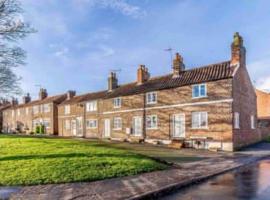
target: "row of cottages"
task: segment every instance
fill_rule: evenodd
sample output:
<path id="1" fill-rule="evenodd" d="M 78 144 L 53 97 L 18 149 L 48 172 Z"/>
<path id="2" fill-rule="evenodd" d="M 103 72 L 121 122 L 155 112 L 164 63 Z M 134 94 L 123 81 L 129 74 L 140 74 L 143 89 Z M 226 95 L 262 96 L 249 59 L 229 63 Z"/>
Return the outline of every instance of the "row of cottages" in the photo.
<path id="1" fill-rule="evenodd" d="M 2 113 L 3 117 L 2 126 L 2 132 L 7 133 L 12 133 L 16 132 L 21 133 L 34 133 L 37 126 L 43 125 L 45 129 L 45 133 L 50 134 L 58 134 L 58 122 L 57 120 L 58 116 L 58 112 L 57 105 L 66 99 L 66 94 L 48 97 L 46 89 L 41 88 L 39 94 L 39 99 L 31 102 L 31 98 L 29 94 L 23 97 L 22 104 L 18 104 L 18 99 L 12 99 L 11 103 L 4 109 Z"/>
<path id="2" fill-rule="evenodd" d="M 168 144 L 175 143 L 183 143 L 187 146 L 199 148 L 215 148 L 230 151 L 259 141 L 261 137 L 256 124 L 257 118 L 256 95 L 246 68 L 246 53 L 242 37 L 236 32 L 231 48 L 231 60 L 198 68 L 186 69 L 181 56 L 177 54 L 173 61 L 173 73 L 163 76 L 151 78 L 147 68 L 141 64 L 137 72 L 137 81 L 119 86 L 118 81 L 115 73 L 111 73 L 108 79 L 108 90 L 76 96 L 62 102 L 58 107 L 59 136 L 74 136 L 94 138 L 108 138 L 117 140 L 140 141 Z"/>
<path id="3" fill-rule="evenodd" d="M 28 128 L 33 131 L 36 123 L 44 123 L 48 133 L 56 133 L 60 136 L 74 136 L 92 138 L 105 138 L 130 141 L 140 141 L 166 144 L 208 149 L 212 148 L 229 151 L 257 142 L 262 138 L 257 128 L 257 118 L 256 95 L 246 67 L 246 53 L 242 37 L 236 32 L 231 47 L 231 60 L 196 68 L 186 69 L 182 57 L 177 53 L 174 59 L 172 73 L 157 77 L 151 77 L 146 67 L 142 65 L 137 69 L 137 81 L 119 86 L 115 72 L 111 73 L 108 79 L 108 86 L 107 90 L 77 96 L 70 90 L 67 95 L 52 97 L 41 98 L 37 101 L 14 106 L 4 111 L 4 128 L 10 129 L 22 122 L 22 129 Z M 25 108 L 25 114 L 21 108 Z M 32 111 L 26 112 L 26 108 Z"/>

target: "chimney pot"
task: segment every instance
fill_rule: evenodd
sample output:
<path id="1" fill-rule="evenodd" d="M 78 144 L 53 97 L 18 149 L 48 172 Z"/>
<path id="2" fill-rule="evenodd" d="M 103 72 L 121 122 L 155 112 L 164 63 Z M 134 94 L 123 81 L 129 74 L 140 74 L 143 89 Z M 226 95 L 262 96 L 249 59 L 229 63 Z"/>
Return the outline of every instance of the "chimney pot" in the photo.
<path id="1" fill-rule="evenodd" d="M 150 74 L 149 74 L 147 66 L 146 68 L 145 65 L 139 65 L 139 67 L 137 71 L 137 84 L 139 84 L 139 85 L 144 83 L 145 82 L 150 78 Z"/>
<path id="2" fill-rule="evenodd" d="M 30 94 L 28 93 L 27 92 L 26 96 L 23 97 L 23 103 L 26 104 L 30 102 L 31 100 Z"/>
<path id="3" fill-rule="evenodd" d="M 173 61 L 173 77 L 179 77 L 179 76 L 181 72 L 181 71 L 185 70 L 185 65 L 184 65 L 182 56 L 177 52 L 175 56 L 175 59 Z"/>
<path id="4" fill-rule="evenodd" d="M 233 37 L 233 41 L 231 45 L 231 64 L 234 65 L 238 64 L 240 65 L 244 65 L 245 67 L 246 57 L 246 50 L 243 44 L 243 39 L 241 35 L 237 32 L 236 32 Z"/>
<path id="5" fill-rule="evenodd" d="M 72 90 L 69 90 L 67 93 L 67 99 L 69 100 L 73 98 L 76 94 L 76 91 Z"/>
<path id="6" fill-rule="evenodd" d="M 41 100 L 45 99 L 48 95 L 47 90 L 43 88 L 41 88 L 39 94 L 39 99 Z"/>

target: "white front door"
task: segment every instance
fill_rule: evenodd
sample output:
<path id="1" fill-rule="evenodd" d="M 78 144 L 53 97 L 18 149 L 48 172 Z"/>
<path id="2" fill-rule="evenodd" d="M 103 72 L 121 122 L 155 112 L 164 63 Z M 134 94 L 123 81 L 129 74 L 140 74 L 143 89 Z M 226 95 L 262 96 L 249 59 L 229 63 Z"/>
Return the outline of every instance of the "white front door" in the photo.
<path id="1" fill-rule="evenodd" d="M 76 120 L 76 126 L 77 130 L 75 131 L 77 131 L 76 136 L 80 137 L 83 136 L 83 128 L 82 121 L 82 117 L 77 117 Z"/>
<path id="2" fill-rule="evenodd" d="M 73 136 L 76 136 L 77 132 L 77 129 L 76 120 L 72 120 L 71 123 L 71 127 Z"/>
<path id="3" fill-rule="evenodd" d="M 133 120 L 133 132 L 135 136 L 142 136 L 142 130 L 143 132 L 142 127 L 142 117 L 134 117 Z"/>
<path id="4" fill-rule="evenodd" d="M 172 136 L 178 138 L 184 138 L 185 136 L 185 115 L 183 114 L 175 114 L 174 116 L 173 114 L 172 121 L 172 134 L 173 132 Z"/>
<path id="5" fill-rule="evenodd" d="M 104 122 L 104 136 L 106 137 L 110 137 L 111 133 L 111 130 L 110 119 L 105 119 Z"/>

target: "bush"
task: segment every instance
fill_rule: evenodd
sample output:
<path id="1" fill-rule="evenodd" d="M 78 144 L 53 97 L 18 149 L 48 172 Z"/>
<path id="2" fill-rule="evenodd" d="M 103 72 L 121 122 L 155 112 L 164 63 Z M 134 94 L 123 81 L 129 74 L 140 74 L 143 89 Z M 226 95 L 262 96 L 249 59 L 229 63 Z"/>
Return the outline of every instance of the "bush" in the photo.
<path id="1" fill-rule="evenodd" d="M 45 127 L 46 126 L 42 125 L 40 127 L 40 134 L 45 134 Z"/>
<path id="2" fill-rule="evenodd" d="M 35 131 L 36 134 L 39 134 L 40 132 L 40 126 L 38 126 L 40 125 L 36 126 Z"/>

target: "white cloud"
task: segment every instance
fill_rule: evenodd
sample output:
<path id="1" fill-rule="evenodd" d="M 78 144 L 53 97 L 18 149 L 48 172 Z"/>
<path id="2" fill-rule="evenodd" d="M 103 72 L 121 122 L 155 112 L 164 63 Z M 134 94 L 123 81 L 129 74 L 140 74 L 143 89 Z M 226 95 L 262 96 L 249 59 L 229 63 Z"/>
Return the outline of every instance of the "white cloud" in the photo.
<path id="1" fill-rule="evenodd" d="M 65 47 L 64 47 L 60 49 L 53 54 L 56 56 L 64 56 L 69 53 L 69 48 Z"/>
<path id="2" fill-rule="evenodd" d="M 146 15 L 146 11 L 142 9 L 138 6 L 136 6 L 126 2 L 125 0 L 73 0 L 73 1 L 76 6 L 76 7 L 81 9 L 85 7 L 85 5 L 89 6 L 90 7 L 95 7 L 95 6 L 103 8 L 107 8 L 112 9 L 118 11 L 124 15 L 129 16 L 133 18 L 141 18 L 145 16 Z"/>
<path id="3" fill-rule="evenodd" d="M 264 77 L 263 77 L 257 80 L 256 83 L 256 88 L 258 88 L 258 89 L 270 92 L 270 76 L 266 76 Z"/>

